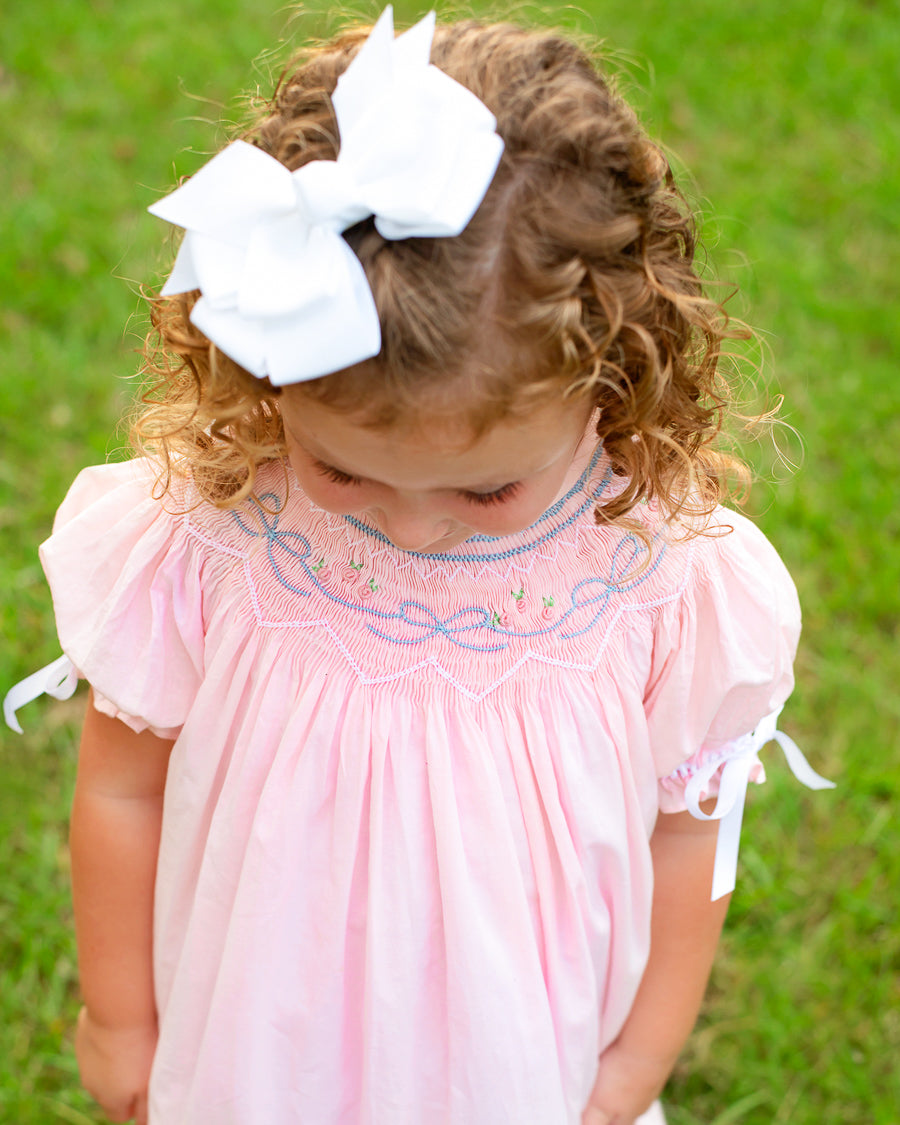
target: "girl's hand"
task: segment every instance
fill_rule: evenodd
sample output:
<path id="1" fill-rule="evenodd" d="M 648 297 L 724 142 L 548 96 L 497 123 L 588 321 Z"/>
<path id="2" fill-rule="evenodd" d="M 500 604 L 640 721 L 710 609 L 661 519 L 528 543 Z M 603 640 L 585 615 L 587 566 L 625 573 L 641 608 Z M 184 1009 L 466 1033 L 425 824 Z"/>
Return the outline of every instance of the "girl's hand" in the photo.
<path id="1" fill-rule="evenodd" d="M 110 1028 L 99 1025 L 91 1017 L 86 1008 L 82 1008 L 78 1020 L 75 1039 L 75 1050 L 83 1085 L 113 1122 L 125 1122 L 134 1119 L 137 1125 L 147 1125 L 147 1087 L 158 1035 L 156 1023 L 127 1028 Z"/>
<path id="2" fill-rule="evenodd" d="M 580 1125 L 631 1125 L 642 1114 L 648 1110 L 661 1091 L 674 1064 L 674 1059 L 664 1060 L 628 1051 L 615 1042 L 601 1055 L 594 1087 Z"/>

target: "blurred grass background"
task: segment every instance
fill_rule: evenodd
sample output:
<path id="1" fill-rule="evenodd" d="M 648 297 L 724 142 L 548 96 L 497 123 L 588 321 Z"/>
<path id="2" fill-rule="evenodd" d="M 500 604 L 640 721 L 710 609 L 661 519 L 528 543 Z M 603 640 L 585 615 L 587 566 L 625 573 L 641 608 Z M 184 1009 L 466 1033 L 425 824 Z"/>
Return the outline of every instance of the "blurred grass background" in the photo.
<path id="1" fill-rule="evenodd" d="M 900 867 L 898 796 L 900 541 L 900 390 L 897 322 L 900 179 L 900 6 L 893 0 L 748 0 L 738 3 L 595 0 L 578 9 L 518 7 L 519 16 L 604 38 L 622 70 L 628 92 L 650 128 L 691 172 L 716 273 L 742 289 L 735 308 L 762 331 L 769 393 L 787 395 L 783 417 L 803 435 L 803 464 L 790 474 L 761 447 L 749 450 L 763 478 L 750 506 L 795 573 L 806 613 L 797 689 L 783 722 L 820 771 L 840 782 L 835 794 L 800 791 L 771 749 L 770 785 L 753 794 L 745 821 L 740 878 L 704 1016 L 667 1093 L 671 1125 L 792 1122 L 802 1125 L 895 1125 L 900 1121 L 900 936 L 896 920 Z M 137 287 L 166 269 L 162 228 L 144 209 L 227 138 L 219 123 L 241 117 L 236 93 L 269 88 L 289 44 L 335 23 L 321 5 L 299 16 L 261 0 L 31 0 L 6 7 L 0 17 L 0 537 L 0 690 L 57 656 L 49 599 L 35 554 L 69 482 L 82 465 L 127 455 L 117 420 L 130 399 L 143 320 Z M 24 712 L 25 738 L 3 731 L 0 755 L 0 1121 L 22 1125 L 102 1121 L 79 1088 L 69 1039 L 77 1001 L 67 888 L 66 822 L 83 696 L 68 703 L 34 705 Z M 421 12 L 401 2 L 398 23 Z M 783 436 L 792 457 L 800 443 Z"/>

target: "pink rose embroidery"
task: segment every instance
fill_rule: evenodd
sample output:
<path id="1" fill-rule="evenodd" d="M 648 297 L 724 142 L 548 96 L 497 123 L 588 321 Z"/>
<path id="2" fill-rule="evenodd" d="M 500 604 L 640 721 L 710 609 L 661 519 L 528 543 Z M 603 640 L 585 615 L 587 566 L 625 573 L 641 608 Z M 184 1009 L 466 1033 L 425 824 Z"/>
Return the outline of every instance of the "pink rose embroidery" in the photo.
<path id="1" fill-rule="evenodd" d="M 379 588 L 372 577 L 367 582 L 361 583 L 356 587 L 356 593 L 360 600 L 366 600 L 372 597 Z"/>

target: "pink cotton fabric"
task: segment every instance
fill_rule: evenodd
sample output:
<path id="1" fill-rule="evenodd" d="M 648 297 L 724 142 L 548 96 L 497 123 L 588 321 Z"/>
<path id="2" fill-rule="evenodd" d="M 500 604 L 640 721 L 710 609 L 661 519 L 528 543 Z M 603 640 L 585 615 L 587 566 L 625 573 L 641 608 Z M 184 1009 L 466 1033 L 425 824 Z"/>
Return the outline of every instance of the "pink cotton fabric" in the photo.
<path id="1" fill-rule="evenodd" d="M 655 538 L 651 550 L 618 528 L 594 525 L 592 509 L 614 480 L 597 454 L 540 521 L 516 537 L 470 540 L 443 558 L 398 552 L 372 529 L 312 507 L 285 465 L 268 465 L 260 474 L 261 509 L 248 501 L 234 513 L 198 503 L 192 492 L 155 499 L 153 469 L 144 461 L 87 469 L 76 481 L 42 550 L 64 651 L 95 689 L 97 707 L 134 727 L 176 739 L 169 770 L 156 892 L 155 974 L 161 1033 L 149 1093 L 151 1125 L 520 1125 L 577 1125 L 591 1088 L 598 1055 L 617 1035 L 633 1001 L 648 953 L 652 876 L 648 841 L 659 809 L 685 808 L 680 793 L 694 756 L 722 752 L 787 698 L 800 619 L 793 584 L 771 546 L 751 523 L 730 511 L 717 514 L 721 534 L 669 542 L 648 507 L 639 511 Z"/>

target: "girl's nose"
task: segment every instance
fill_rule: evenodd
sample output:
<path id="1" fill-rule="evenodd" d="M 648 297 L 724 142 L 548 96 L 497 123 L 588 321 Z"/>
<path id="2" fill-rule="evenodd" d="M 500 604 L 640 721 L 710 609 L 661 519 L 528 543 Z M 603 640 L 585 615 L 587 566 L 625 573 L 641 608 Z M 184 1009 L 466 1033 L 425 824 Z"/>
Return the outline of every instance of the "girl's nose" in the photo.
<path id="1" fill-rule="evenodd" d="M 412 499 L 397 497 L 377 510 L 379 528 L 396 547 L 409 551 L 423 551 L 449 533 L 452 521 L 435 508 L 428 500 Z"/>

